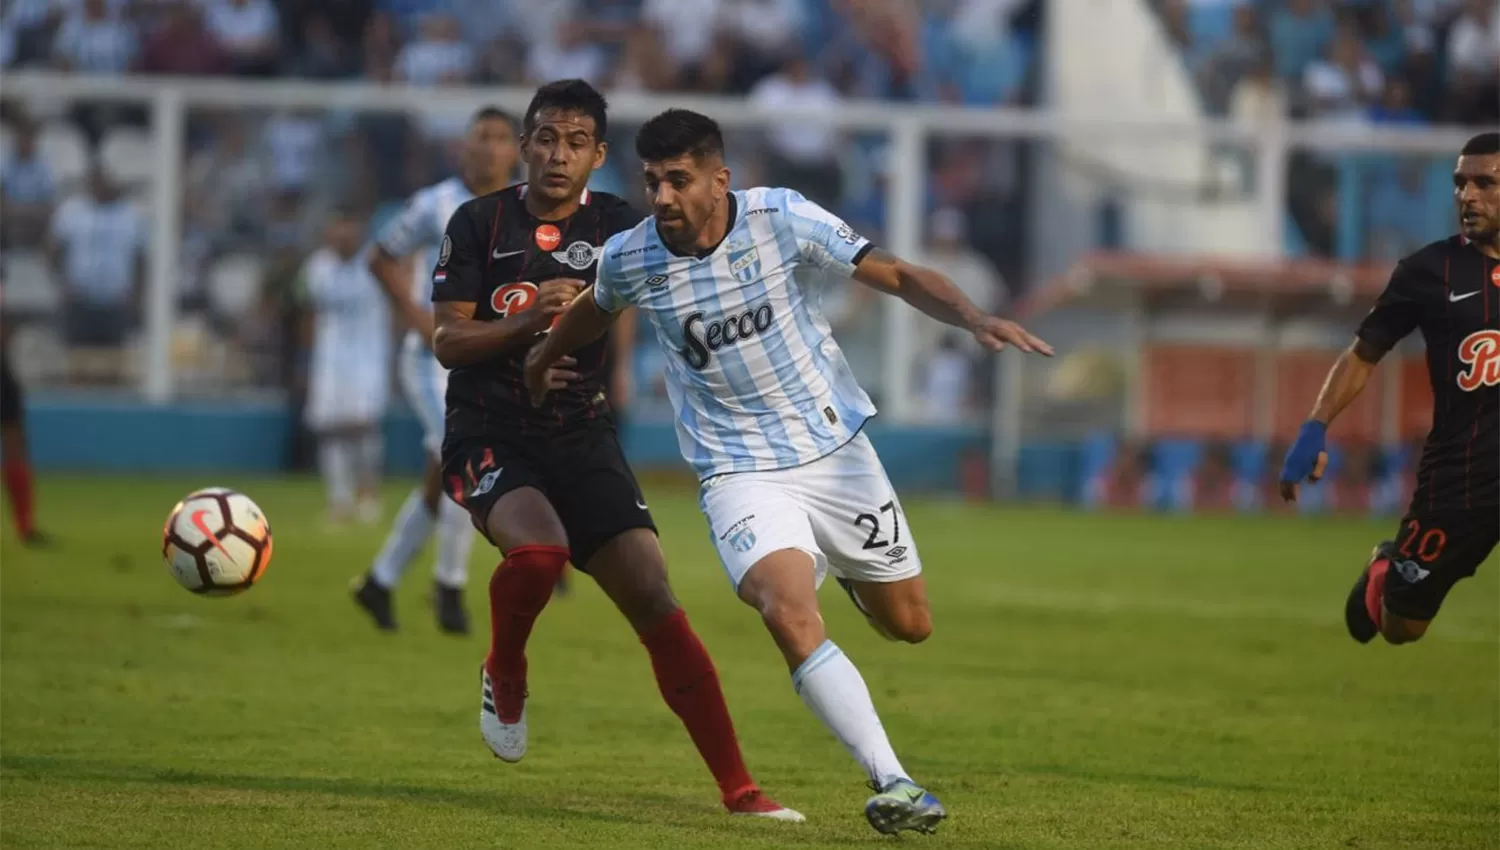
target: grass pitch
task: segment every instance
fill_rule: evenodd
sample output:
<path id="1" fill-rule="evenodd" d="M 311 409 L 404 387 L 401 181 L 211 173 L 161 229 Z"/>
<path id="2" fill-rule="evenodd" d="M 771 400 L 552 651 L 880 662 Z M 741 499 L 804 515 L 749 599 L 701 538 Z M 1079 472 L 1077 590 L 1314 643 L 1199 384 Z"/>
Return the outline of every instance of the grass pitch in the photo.
<path id="1" fill-rule="evenodd" d="M 491 758 L 477 735 L 476 679 L 487 636 L 440 637 L 423 602 L 431 574 L 426 555 L 399 593 L 400 634 L 378 635 L 347 598 L 346 583 L 371 559 L 386 529 L 323 532 L 319 488 L 307 480 L 143 480 L 63 478 L 43 482 L 41 512 L 61 547 L 37 553 L 0 539 L 0 846 L 77 848 L 842 847 L 887 843 L 863 822 L 861 773 L 800 702 L 759 620 L 732 598 L 688 491 L 649 487 L 678 594 L 717 661 L 751 768 L 768 791 L 810 817 L 804 826 L 729 818 L 684 733 L 657 696 L 646 656 L 623 621 L 585 578 L 543 615 L 532 642 L 531 748 L 524 763 L 508 766 Z M 921 647 L 887 644 L 870 631 L 830 581 L 823 595 L 830 632 L 862 669 L 907 768 L 941 797 L 953 815 L 937 836 L 905 839 L 923 847 L 1308 850 L 1312 848 L 1499 848 L 1500 832 L 1500 563 L 1459 585 L 1427 639 L 1410 647 L 1357 646 L 1342 633 L 1341 601 L 1369 550 L 1393 522 L 1098 516 L 910 501 L 909 523 L 928 570 L 937 632 Z M 250 493 L 271 517 L 276 556 L 260 586 L 235 599 L 200 599 L 176 587 L 158 558 L 160 522 L 180 495 L 201 484 L 229 484 Z M 484 632 L 483 581 L 493 556 L 476 545 L 471 608 Z"/>

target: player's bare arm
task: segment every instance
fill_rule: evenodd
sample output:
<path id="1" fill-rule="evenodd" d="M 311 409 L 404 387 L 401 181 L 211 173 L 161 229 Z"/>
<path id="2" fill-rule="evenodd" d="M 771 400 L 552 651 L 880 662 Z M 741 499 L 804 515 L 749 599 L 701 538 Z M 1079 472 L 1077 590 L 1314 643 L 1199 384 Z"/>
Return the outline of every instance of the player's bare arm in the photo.
<path id="1" fill-rule="evenodd" d="M 525 366 L 525 382 L 534 404 L 539 405 L 548 391 L 559 388 L 567 379 L 567 373 L 559 373 L 558 366 L 564 356 L 592 342 L 602 336 L 622 313 L 610 313 L 598 305 L 590 289 L 584 291 L 573 300 L 546 338 L 532 348 L 528 354 Z"/>
<path id="2" fill-rule="evenodd" d="M 1329 425 L 1350 404 L 1359 396 L 1382 356 L 1382 352 L 1362 340 L 1357 340 L 1339 356 L 1326 377 L 1309 418 Z"/>
<path id="3" fill-rule="evenodd" d="M 1299 482 L 1303 476 L 1314 483 L 1322 478 L 1329 458 L 1322 446 L 1322 434 L 1335 418 L 1359 396 L 1383 354 L 1379 348 L 1359 338 L 1337 358 L 1328 372 L 1303 431 L 1289 456 L 1289 466 L 1279 482 L 1279 492 L 1286 502 L 1297 502 Z"/>
<path id="4" fill-rule="evenodd" d="M 410 295 L 410 269 L 407 261 L 393 256 L 378 245 L 373 249 L 368 268 L 379 283 L 389 302 L 405 326 L 418 332 L 427 346 L 432 348 L 435 327 L 433 316 L 419 305 Z"/>
<path id="5" fill-rule="evenodd" d="M 875 289 L 901 298 L 925 314 L 943 323 L 969 331 L 987 350 L 999 352 L 1008 344 L 1028 353 L 1053 354 L 1052 347 L 1014 322 L 986 314 L 970 301 L 947 277 L 932 269 L 907 262 L 877 247 L 869 251 L 856 267 L 853 276 L 856 281 Z"/>
<path id="6" fill-rule="evenodd" d="M 617 409 L 625 407 L 633 393 L 633 361 L 636 338 L 637 321 L 634 313 L 635 307 L 629 307 L 619 314 L 609 340 L 610 353 L 614 364 L 609 386 L 607 390 L 611 402 Z"/>
<path id="7" fill-rule="evenodd" d="M 477 305 L 473 302 L 440 301 L 434 304 L 434 322 L 433 351 L 439 362 L 448 369 L 481 362 L 511 348 L 533 342 L 538 335 L 546 331 L 554 317 L 564 312 L 581 290 L 584 283 L 576 279 L 559 278 L 542 282 L 532 306 L 511 316 L 492 321 L 478 321 L 473 318 Z"/>

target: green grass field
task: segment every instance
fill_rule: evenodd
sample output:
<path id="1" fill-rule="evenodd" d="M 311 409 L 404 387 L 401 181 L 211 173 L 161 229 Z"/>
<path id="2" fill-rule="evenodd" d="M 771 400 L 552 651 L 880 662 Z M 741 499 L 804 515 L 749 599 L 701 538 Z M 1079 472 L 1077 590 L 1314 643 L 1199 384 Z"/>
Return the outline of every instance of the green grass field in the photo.
<path id="1" fill-rule="evenodd" d="M 646 656 L 621 618 L 587 580 L 543 615 L 532 643 L 531 750 L 519 766 L 493 760 L 477 734 L 476 671 L 487 637 L 440 637 L 423 603 L 431 569 L 425 557 L 400 593 L 401 633 L 378 635 L 347 599 L 346 585 L 376 551 L 384 530 L 323 532 L 319 488 L 306 480 L 137 480 L 74 478 L 43 481 L 41 512 L 61 547 L 43 552 L 20 549 L 6 522 L 0 568 L 0 846 L 73 848 L 848 847 L 887 842 L 862 821 L 863 776 L 799 701 L 759 620 L 732 598 L 688 491 L 648 487 L 680 596 L 717 661 L 750 765 L 766 789 L 810 818 L 803 826 L 724 816 L 706 770 L 656 693 Z M 830 631 L 863 670 L 905 765 L 943 799 L 953 815 L 938 836 L 905 838 L 912 846 L 1022 848 L 1288 848 L 1500 848 L 1500 563 L 1459 586 L 1426 641 L 1409 647 L 1357 646 L 1342 632 L 1342 599 L 1365 555 L 1391 524 L 1332 520 L 1110 517 L 909 500 L 909 521 L 929 574 L 937 632 L 921 647 L 889 645 L 872 633 L 830 581 L 823 594 Z M 189 488 L 214 482 L 245 489 L 266 509 L 276 533 L 276 557 L 260 586 L 234 599 L 200 599 L 176 587 L 159 560 L 159 533 L 167 509 Z M 483 588 L 493 554 L 476 546 L 475 589 Z"/>

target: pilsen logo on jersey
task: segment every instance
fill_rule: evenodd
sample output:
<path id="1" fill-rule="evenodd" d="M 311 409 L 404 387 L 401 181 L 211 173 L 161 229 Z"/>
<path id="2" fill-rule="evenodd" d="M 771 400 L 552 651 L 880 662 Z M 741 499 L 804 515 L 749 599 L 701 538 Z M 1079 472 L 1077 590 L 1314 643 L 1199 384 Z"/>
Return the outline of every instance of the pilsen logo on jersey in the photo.
<path id="1" fill-rule="evenodd" d="M 748 308 L 742 313 L 704 324 L 702 312 L 696 312 L 687 317 L 683 326 L 684 346 L 679 352 L 692 369 L 701 370 L 708 365 L 711 353 L 762 333 L 770 327 L 773 319 L 772 306 L 768 303 L 755 308 Z"/>
<path id="2" fill-rule="evenodd" d="M 1459 360 L 1468 368 L 1457 375 L 1456 380 L 1458 387 L 1465 391 L 1474 391 L 1487 386 L 1500 386 L 1500 330 L 1487 330 L 1471 333 L 1460 344 L 1458 351 Z"/>
<path id="3" fill-rule="evenodd" d="M 581 241 L 576 241 L 569 245 L 565 251 L 558 251 L 551 253 L 554 259 L 576 270 L 585 270 L 595 262 L 599 249 L 587 242 Z"/>

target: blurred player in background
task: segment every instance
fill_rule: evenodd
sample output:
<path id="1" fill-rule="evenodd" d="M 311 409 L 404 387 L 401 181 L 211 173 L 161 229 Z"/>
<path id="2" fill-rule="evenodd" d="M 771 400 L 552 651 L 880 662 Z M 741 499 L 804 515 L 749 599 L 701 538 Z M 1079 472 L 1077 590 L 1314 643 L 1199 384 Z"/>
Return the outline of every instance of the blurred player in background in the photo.
<path id="1" fill-rule="evenodd" d="M 1364 644 L 1380 634 L 1393 645 L 1421 639 L 1454 583 L 1473 574 L 1500 540 L 1500 133 L 1483 133 L 1468 141 L 1458 158 L 1453 180 L 1460 234 L 1422 248 L 1399 262 L 1384 292 L 1360 326 L 1354 342 L 1331 369 L 1310 416 L 1285 459 L 1280 485 L 1285 500 L 1296 501 L 1299 481 L 1320 479 L 1327 461 L 1324 444 L 1328 425 L 1359 395 L 1380 359 L 1414 329 L 1422 331 L 1434 401 L 1433 421 L 1417 471 L 1417 485 L 1395 540 L 1379 543 L 1347 599 L 1344 619 L 1352 637 Z"/>
<path id="2" fill-rule="evenodd" d="M 528 356 L 525 379 L 538 403 L 554 383 L 548 370 L 569 352 L 592 345 L 629 305 L 643 310 L 664 349 L 680 447 L 702 480 L 700 502 L 725 569 L 740 599 L 758 611 L 791 670 L 794 689 L 865 769 L 875 790 L 864 811 L 879 832 L 932 831 L 947 814 L 935 797 L 914 783 L 897 759 L 859 671 L 826 634 L 815 591 L 829 569 L 880 634 L 916 644 L 932 630 L 921 564 L 896 495 L 862 427 L 876 410 L 857 382 L 808 288 L 826 271 L 902 298 L 939 321 L 968 330 L 983 347 L 995 352 L 1007 345 L 1050 354 L 1048 347 L 1019 326 L 979 311 L 946 277 L 880 251 L 831 213 L 788 189 L 730 190 L 722 136 L 713 119 L 675 108 L 650 119 L 641 129 L 636 142 L 655 216 L 606 242 L 592 294 L 576 299 L 549 336 Z"/>
<path id="3" fill-rule="evenodd" d="M 24 400 L 22 390 L 13 372 L 9 347 L 8 323 L 0 311 L 0 461 L 3 465 L 4 485 L 16 529 L 23 543 L 30 546 L 43 545 L 49 541 L 48 536 L 38 530 L 35 523 L 34 487 L 24 423 Z"/>
<path id="4" fill-rule="evenodd" d="M 329 521 L 340 525 L 356 515 L 367 524 L 379 520 L 378 480 L 384 446 L 380 430 L 388 394 L 391 332 L 388 308 L 368 270 L 361 224 L 345 209 L 333 213 L 325 229 L 325 245 L 308 257 L 299 279 L 309 312 L 311 342 L 305 422 L 318 439 L 318 461 L 327 491 Z"/>
<path id="5" fill-rule="evenodd" d="M 518 153 L 514 121 L 507 113 L 489 106 L 474 114 L 462 142 L 459 175 L 419 190 L 376 238 L 369 265 L 398 317 L 408 327 L 399 356 L 398 372 L 401 388 L 423 427 L 423 443 L 428 459 L 422 484 L 413 490 L 399 510 L 392 529 L 369 571 L 355 582 L 354 598 L 382 630 L 396 629 L 391 592 L 435 529 L 437 534 L 434 601 L 439 629 L 452 634 L 467 634 L 469 621 L 462 594 L 467 581 L 467 563 L 475 532 L 464 508 L 442 497 L 440 457 L 444 428 L 444 397 L 449 375 L 432 354 L 431 280 L 444 230 L 453 212 L 467 200 L 503 189 L 515 169 Z"/>
<path id="6" fill-rule="evenodd" d="M 663 700 L 681 720 L 716 781 L 724 805 L 731 813 L 799 821 L 803 818 L 760 792 L 744 763 L 714 665 L 673 595 L 650 513 L 617 438 L 603 384 L 605 341 L 599 340 L 550 373 L 558 391 L 540 410 L 530 404 L 522 373 L 525 352 L 593 277 L 600 249 L 610 235 L 633 227 L 642 217 L 619 197 L 587 190 L 588 179 L 606 160 L 606 102 L 600 94 L 582 80 L 563 80 L 540 87 L 524 115 L 522 147 L 528 182 L 463 204 L 450 220 L 433 275 L 436 356 L 452 370 L 447 395 L 447 429 L 442 452 L 448 491 L 505 557 L 490 579 L 491 649 L 481 669 L 481 734 L 493 753 L 504 761 L 519 761 L 527 751 L 527 642 L 534 622 L 548 602 L 567 561 L 592 576 L 630 623 L 648 652 Z"/>

